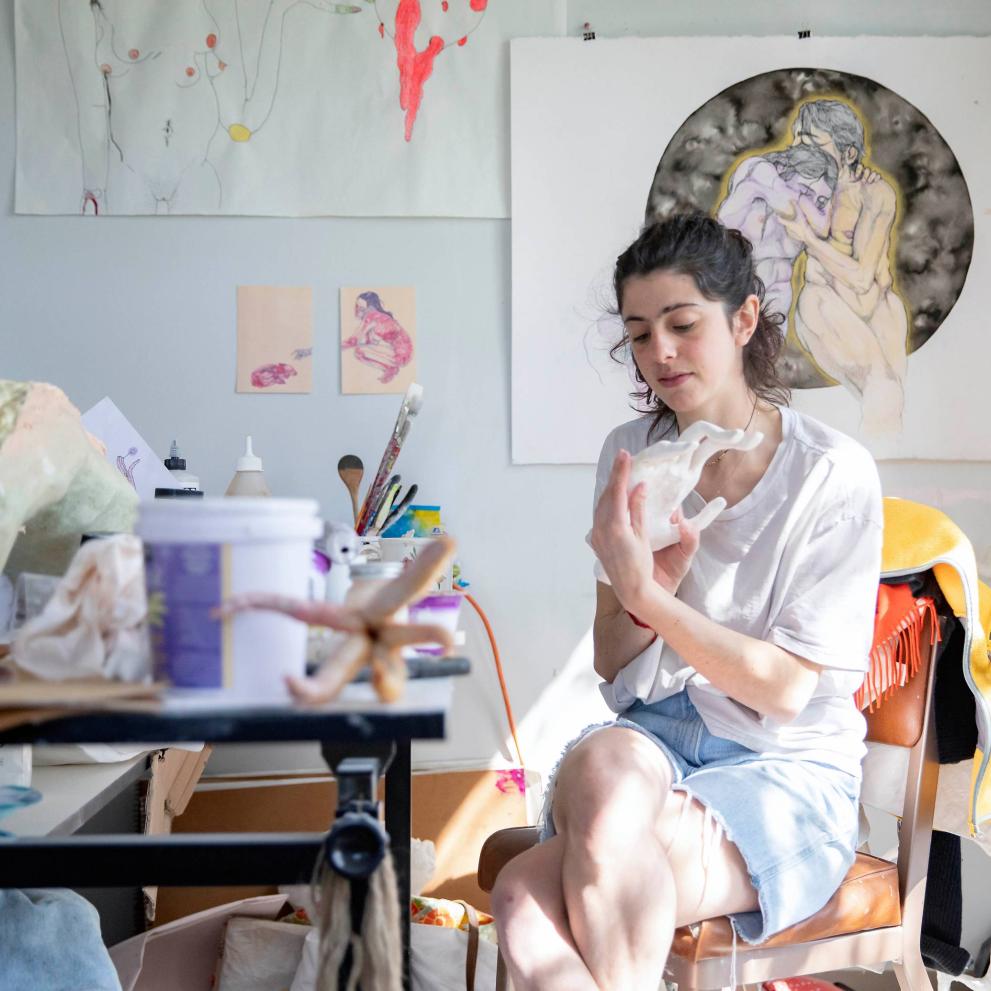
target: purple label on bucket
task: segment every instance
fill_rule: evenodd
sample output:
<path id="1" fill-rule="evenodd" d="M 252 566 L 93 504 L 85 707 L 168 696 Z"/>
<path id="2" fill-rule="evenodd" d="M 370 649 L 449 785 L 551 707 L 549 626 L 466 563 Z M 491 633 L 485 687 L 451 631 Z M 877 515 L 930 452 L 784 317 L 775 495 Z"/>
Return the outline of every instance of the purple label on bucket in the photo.
<path id="1" fill-rule="evenodd" d="M 223 623 L 210 618 L 210 611 L 223 600 L 222 544 L 195 544 L 145 544 L 145 562 L 149 618 L 156 679 L 165 678 L 177 687 L 223 688 Z"/>

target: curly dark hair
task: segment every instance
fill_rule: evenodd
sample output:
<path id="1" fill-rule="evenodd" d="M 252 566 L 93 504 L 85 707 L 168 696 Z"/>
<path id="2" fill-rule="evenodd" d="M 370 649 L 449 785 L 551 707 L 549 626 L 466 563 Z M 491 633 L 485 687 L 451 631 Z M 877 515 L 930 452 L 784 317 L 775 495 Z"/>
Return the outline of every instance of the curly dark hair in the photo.
<path id="1" fill-rule="evenodd" d="M 764 304 L 765 288 L 754 267 L 752 244 L 743 235 L 701 212 L 673 215 L 644 227 L 637 239 L 617 258 L 614 276 L 617 315 L 621 312 L 624 286 L 629 278 L 666 270 L 691 276 L 704 298 L 722 303 L 730 319 L 750 295 L 756 295 L 761 303 L 756 330 L 743 349 L 744 376 L 748 387 L 759 398 L 775 406 L 788 405 L 791 393 L 778 374 L 776 360 L 784 342 L 781 314 L 767 310 Z M 668 431 L 676 424 L 672 411 L 650 388 L 634 361 L 636 379 L 643 387 L 630 393 L 639 412 L 654 412 L 655 418 L 648 432 L 650 437 L 666 422 Z M 611 357 L 622 364 L 629 344 L 628 333 L 624 330 L 623 336 L 610 350 Z"/>

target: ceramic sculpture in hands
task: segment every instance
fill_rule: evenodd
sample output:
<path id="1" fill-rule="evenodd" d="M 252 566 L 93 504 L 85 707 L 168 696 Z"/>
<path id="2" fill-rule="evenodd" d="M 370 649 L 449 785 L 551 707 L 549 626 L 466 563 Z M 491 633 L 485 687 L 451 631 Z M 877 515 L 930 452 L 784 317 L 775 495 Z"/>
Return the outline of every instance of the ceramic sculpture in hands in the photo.
<path id="1" fill-rule="evenodd" d="M 105 460 L 104 446 L 84 429 L 79 412 L 59 388 L 46 383 L 0 380 L 0 569 L 12 574 L 27 571 L 62 575 L 79 545 L 83 532 L 131 532 L 135 520 L 138 497 L 126 480 Z"/>
<path id="2" fill-rule="evenodd" d="M 690 426 L 674 441 L 661 440 L 633 456 L 628 489 L 630 493 L 642 481 L 646 486 L 645 517 L 648 521 L 650 546 L 654 552 L 679 541 L 679 528 L 671 522 L 672 516 L 695 486 L 708 459 L 720 450 L 753 450 L 764 439 L 761 433 L 724 429 L 705 421 L 697 421 Z M 690 522 L 701 532 L 725 509 L 726 500 L 719 496 L 708 503 Z M 595 579 L 606 584 L 610 582 L 600 562 L 596 559 L 594 569 Z"/>

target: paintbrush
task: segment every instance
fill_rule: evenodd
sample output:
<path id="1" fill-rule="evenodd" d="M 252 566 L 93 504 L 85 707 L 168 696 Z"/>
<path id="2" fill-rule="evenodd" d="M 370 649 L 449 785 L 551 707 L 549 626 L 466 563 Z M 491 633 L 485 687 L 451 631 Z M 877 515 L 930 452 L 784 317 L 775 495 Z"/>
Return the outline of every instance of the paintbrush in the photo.
<path id="1" fill-rule="evenodd" d="M 373 521 L 371 525 L 370 530 L 373 534 L 377 533 L 390 511 L 393 503 L 399 492 L 400 488 L 401 477 L 398 473 L 391 477 L 379 506 L 375 511 L 372 517 Z"/>
<path id="2" fill-rule="evenodd" d="M 354 521 L 357 522 L 358 514 L 358 492 L 363 476 L 363 461 L 357 456 L 350 453 L 340 458 L 337 468 L 339 476 L 344 483 L 351 497 Z"/>
<path id="3" fill-rule="evenodd" d="M 394 504 L 379 531 L 384 532 L 394 523 L 398 520 L 406 508 L 412 501 L 418 490 L 418 486 L 414 482 L 400 500 Z"/>
<path id="4" fill-rule="evenodd" d="M 393 468 L 412 424 L 412 418 L 416 416 L 422 407 L 423 401 L 423 387 L 416 383 L 411 383 L 403 399 L 399 414 L 373 480 L 366 493 L 365 498 L 356 523 L 356 530 L 359 535 L 367 533 L 370 528 L 372 510 L 379 505 Z"/>

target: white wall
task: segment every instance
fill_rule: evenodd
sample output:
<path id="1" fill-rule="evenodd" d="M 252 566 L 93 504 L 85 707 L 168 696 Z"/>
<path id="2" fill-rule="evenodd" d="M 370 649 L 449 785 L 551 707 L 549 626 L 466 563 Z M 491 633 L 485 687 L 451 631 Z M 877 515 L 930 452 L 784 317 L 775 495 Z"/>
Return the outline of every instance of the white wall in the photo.
<path id="1" fill-rule="evenodd" d="M 400 471 L 420 484 L 422 499 L 443 503 L 446 522 L 460 541 L 464 569 L 497 631 L 529 765 L 545 768 L 573 730 L 600 712 L 585 642 L 593 608 L 593 587 L 582 537 L 588 524 L 592 469 L 584 466 L 511 466 L 509 447 L 509 224 L 503 221 L 418 220 L 115 218 L 102 221 L 12 216 L 14 151 L 13 0 L 1 0 L 0 19 L 0 376 L 56 382 L 81 409 L 109 393 L 159 452 L 175 437 L 209 492 L 224 488 L 245 433 L 251 432 L 275 493 L 318 498 L 327 517 L 345 519 L 349 506 L 335 466 L 342 453 L 358 453 L 373 472 L 398 405 L 396 397 L 344 397 L 339 394 L 337 288 L 362 283 L 417 286 L 420 378 L 427 402 L 400 461 Z M 570 0 L 568 24 L 576 32 L 587 19 L 600 35 L 781 34 L 808 27 L 817 34 L 991 34 L 991 5 L 984 0 L 935 3 L 910 0 L 803 2 L 715 0 Z M 315 304 L 314 390 L 309 396 L 239 396 L 234 393 L 235 285 L 252 283 L 312 285 Z M 943 507 L 970 534 L 986 574 L 991 572 L 991 464 L 898 462 L 881 465 L 886 491 Z M 448 742 L 419 749 L 419 760 L 488 760 L 506 745 L 498 687 L 476 625 L 468 647 L 477 671 L 457 688 L 459 703 Z M 986 858 L 973 858 L 968 882 L 974 892 L 966 925 L 972 947 L 991 930 L 991 876 Z"/>

